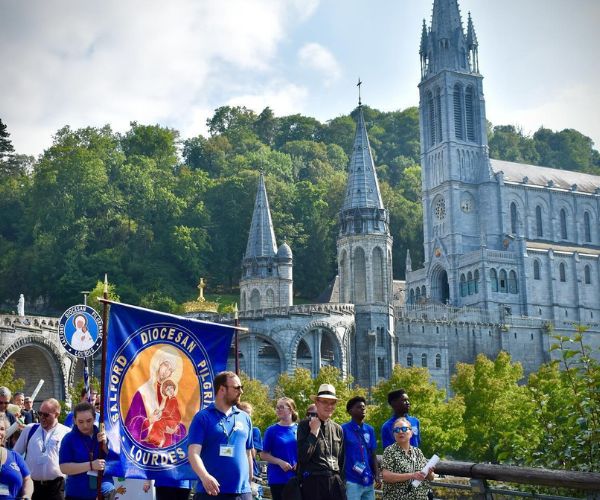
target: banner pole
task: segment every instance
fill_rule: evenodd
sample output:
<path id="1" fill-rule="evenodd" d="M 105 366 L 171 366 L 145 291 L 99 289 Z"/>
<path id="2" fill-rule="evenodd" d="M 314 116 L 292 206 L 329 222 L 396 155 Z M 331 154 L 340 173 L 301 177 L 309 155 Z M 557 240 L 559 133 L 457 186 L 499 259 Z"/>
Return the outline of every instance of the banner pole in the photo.
<path id="1" fill-rule="evenodd" d="M 105 383 L 105 370 L 107 353 L 108 337 L 108 301 L 108 285 L 107 274 L 105 274 L 104 283 L 103 297 L 105 301 L 103 303 L 103 311 L 102 315 L 103 325 L 102 353 L 101 364 L 101 372 L 100 376 L 101 380 L 99 391 L 100 401 L 100 407 L 99 432 L 105 432 L 104 419 L 104 411 L 105 397 L 104 393 Z M 98 471 L 97 484 L 97 500 L 103 500 L 102 487 L 103 470 Z M 100 445 L 99 450 L 99 458 L 105 458 L 103 449 Z"/>
<path id="2" fill-rule="evenodd" d="M 240 369 L 239 348 L 239 319 L 237 303 L 235 303 L 234 308 L 234 326 L 236 327 L 234 335 L 234 340 L 235 362 L 235 372 L 239 377 L 240 373 Z"/>

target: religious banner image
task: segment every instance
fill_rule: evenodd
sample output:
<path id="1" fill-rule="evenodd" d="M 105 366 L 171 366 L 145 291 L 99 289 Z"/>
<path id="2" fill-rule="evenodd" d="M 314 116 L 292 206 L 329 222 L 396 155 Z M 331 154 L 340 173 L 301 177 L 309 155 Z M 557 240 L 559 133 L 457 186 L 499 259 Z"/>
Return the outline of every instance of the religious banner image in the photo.
<path id="1" fill-rule="evenodd" d="M 157 479 L 161 478 L 180 479 L 196 479 L 187 458 L 187 442 L 189 426 L 195 414 L 214 400 L 213 376 L 225 369 L 234 329 L 228 326 L 205 322 L 111 302 L 104 398 L 106 431 L 115 455 L 109 454 L 108 473 L 123 477 Z"/>

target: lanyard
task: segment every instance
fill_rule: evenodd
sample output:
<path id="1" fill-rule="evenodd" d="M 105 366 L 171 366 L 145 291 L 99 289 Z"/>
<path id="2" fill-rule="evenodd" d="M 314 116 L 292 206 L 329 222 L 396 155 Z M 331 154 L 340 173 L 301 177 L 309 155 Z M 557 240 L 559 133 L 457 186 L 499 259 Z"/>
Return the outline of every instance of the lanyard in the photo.
<path id="1" fill-rule="evenodd" d="M 88 452 L 89 456 L 89 460 L 91 463 L 94 459 L 94 452 L 98 441 L 94 442 L 94 435 L 93 433 L 91 437 L 90 436 L 91 446 L 88 445 L 88 436 L 82 434 L 82 441 Z"/>
<path id="2" fill-rule="evenodd" d="M 366 448 L 366 442 L 365 442 L 363 433 L 361 427 L 354 423 L 354 430 L 357 435 L 359 439 L 359 444 L 361 452 L 361 458 L 363 459 L 365 463 L 368 463 L 368 458 Z"/>
<path id="3" fill-rule="evenodd" d="M 46 453 L 47 451 L 47 444 L 50 439 L 56 430 L 56 425 L 50 432 L 46 433 L 46 432 L 42 427 L 42 453 Z"/>
<path id="4" fill-rule="evenodd" d="M 227 443 L 228 445 L 230 443 L 230 439 L 236 429 L 236 417 L 234 413 L 233 416 L 233 425 L 230 431 L 228 432 L 225 426 L 224 422 L 228 421 L 228 416 L 225 416 L 220 420 L 219 425 L 222 429 L 224 434 L 227 438 Z"/>

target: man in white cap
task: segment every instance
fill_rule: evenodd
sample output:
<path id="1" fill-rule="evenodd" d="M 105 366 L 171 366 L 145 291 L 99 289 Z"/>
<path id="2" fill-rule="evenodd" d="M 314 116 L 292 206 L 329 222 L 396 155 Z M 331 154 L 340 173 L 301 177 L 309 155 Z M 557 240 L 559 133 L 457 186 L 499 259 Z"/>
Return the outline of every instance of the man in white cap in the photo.
<path id="1" fill-rule="evenodd" d="M 317 415 L 304 420 L 299 423 L 297 434 L 298 446 L 298 472 L 302 482 L 302 498 L 306 500 L 336 500 L 346 498 L 345 485 L 341 477 L 344 470 L 344 440 L 342 427 L 331 420 L 337 401 L 335 386 L 328 384 L 321 384 L 317 394 L 310 397 L 315 402 Z"/>

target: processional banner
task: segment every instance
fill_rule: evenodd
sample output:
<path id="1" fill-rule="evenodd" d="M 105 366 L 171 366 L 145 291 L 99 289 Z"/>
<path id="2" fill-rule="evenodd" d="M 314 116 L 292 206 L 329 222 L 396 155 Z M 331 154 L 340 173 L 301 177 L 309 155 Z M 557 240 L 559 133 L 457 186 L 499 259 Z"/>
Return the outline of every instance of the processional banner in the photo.
<path id="1" fill-rule="evenodd" d="M 214 400 L 213 379 L 216 374 L 225 369 L 234 331 L 233 327 L 191 319 L 118 303 L 111 303 L 107 338 L 108 344 L 105 373 L 104 402 L 105 426 L 111 449 L 107 466 L 107 472 L 120 477 L 179 480 L 196 478 L 187 457 L 189 427 L 195 414 Z"/>

